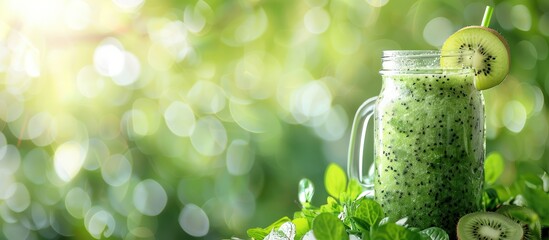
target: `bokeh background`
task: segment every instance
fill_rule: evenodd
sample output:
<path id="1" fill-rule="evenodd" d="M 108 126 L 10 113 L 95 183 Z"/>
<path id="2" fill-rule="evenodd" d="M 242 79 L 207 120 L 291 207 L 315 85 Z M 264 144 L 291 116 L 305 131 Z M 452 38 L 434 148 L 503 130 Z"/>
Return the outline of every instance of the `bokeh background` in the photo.
<path id="1" fill-rule="evenodd" d="M 264 226 L 283 216 L 291 216 L 297 209 L 297 182 L 303 177 L 310 178 L 317 187 L 313 203 L 324 203 L 323 172 L 328 163 L 333 162 L 345 167 L 351 121 L 355 111 L 364 100 L 377 94 L 382 86 L 379 74 L 381 50 L 394 49 L 438 49 L 449 35 L 463 26 L 480 24 L 487 3 L 496 6 L 491 26 L 501 32 L 509 41 L 512 58 L 511 75 L 500 85 L 485 92 L 487 115 L 487 152 L 500 152 L 507 163 L 501 184 L 511 184 L 520 173 L 542 168 L 549 170 L 547 97 L 549 93 L 549 0 L 478 1 L 464 0 L 441 1 L 437 0 L 197 0 L 0 0 L 0 223 L 2 239 L 82 239 L 99 238 L 124 239 L 216 239 L 245 236 L 246 228 Z"/>

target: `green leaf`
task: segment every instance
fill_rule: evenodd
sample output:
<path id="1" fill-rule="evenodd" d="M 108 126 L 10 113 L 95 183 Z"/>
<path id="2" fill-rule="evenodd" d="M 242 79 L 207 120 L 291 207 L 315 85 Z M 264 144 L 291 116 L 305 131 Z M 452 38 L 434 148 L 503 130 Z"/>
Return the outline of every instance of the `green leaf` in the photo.
<path id="1" fill-rule="evenodd" d="M 271 232 L 261 228 L 251 228 L 253 229 L 248 229 L 247 232 L 248 237 L 252 238 L 253 239 L 263 239 Z"/>
<path id="2" fill-rule="evenodd" d="M 407 227 L 410 231 L 417 232 L 423 231 L 419 228 L 415 227 Z"/>
<path id="3" fill-rule="evenodd" d="M 310 227 L 308 222 L 306 218 L 297 218 L 291 221 L 296 227 L 296 235 L 295 239 L 301 239 L 310 229 Z"/>
<path id="4" fill-rule="evenodd" d="M 334 215 L 330 213 L 322 213 L 316 217 L 313 222 L 313 232 L 316 239 L 321 240 L 348 240 L 349 238 L 344 226 L 343 222 Z"/>
<path id="5" fill-rule="evenodd" d="M 362 232 L 367 231 L 370 229 L 370 225 L 363 220 L 359 218 L 353 217 L 351 217 L 352 221 L 354 222 L 354 226 L 356 229 L 357 230 Z"/>
<path id="6" fill-rule="evenodd" d="M 496 192 L 499 199 L 499 201 L 504 202 L 510 201 L 513 197 L 522 192 L 522 190 L 518 190 L 515 188 L 515 184 L 512 184 L 511 187 L 509 187 L 501 185 L 494 185 L 493 188 Z"/>
<path id="7" fill-rule="evenodd" d="M 362 187 L 356 179 L 351 179 L 348 184 L 347 189 L 347 193 L 350 200 L 354 200 L 362 193 L 363 189 Z"/>
<path id="8" fill-rule="evenodd" d="M 256 239 L 264 239 L 273 229 L 277 229 L 283 224 L 287 222 L 291 221 L 291 219 L 287 217 L 283 217 L 272 224 L 265 228 L 256 228 L 248 229 L 247 232 L 248 237 Z"/>
<path id="9" fill-rule="evenodd" d="M 371 240 L 420 240 L 421 238 L 420 234 L 412 231 L 402 226 L 400 226 L 394 223 L 388 223 L 377 228 L 375 232 L 372 232 Z"/>
<path id="10" fill-rule="evenodd" d="M 483 208 L 487 211 L 495 211 L 498 205 L 502 204 L 501 203 L 500 199 L 496 190 L 492 188 L 489 188 L 484 190 L 482 200 Z"/>
<path id="11" fill-rule="evenodd" d="M 408 217 L 404 217 L 400 219 L 395 222 L 396 224 L 402 226 L 406 226 L 406 222 L 408 221 Z"/>
<path id="12" fill-rule="evenodd" d="M 535 211 L 539 216 L 541 220 L 541 224 L 544 226 L 549 226 L 549 203 L 549 195 L 544 192 L 542 188 L 535 188 L 525 187 L 524 190 L 523 195 L 529 207 Z"/>
<path id="13" fill-rule="evenodd" d="M 382 207 L 375 201 L 371 199 L 363 198 L 353 203 L 351 214 L 355 217 L 364 221 L 370 226 L 376 225 L 384 217 L 384 213 Z"/>
<path id="14" fill-rule="evenodd" d="M 545 192 L 549 192 L 549 176 L 545 171 L 542 176 L 541 177 L 541 178 L 543 182 L 543 189 Z"/>
<path id="15" fill-rule="evenodd" d="M 289 240 L 289 238 L 283 231 L 273 230 L 262 240 Z"/>
<path id="16" fill-rule="evenodd" d="M 275 231 L 279 233 L 278 236 L 283 236 L 287 238 L 288 239 L 294 239 L 296 234 L 296 226 L 292 223 L 294 222 L 287 222 L 281 225 L 279 229 L 275 230 Z"/>
<path id="17" fill-rule="evenodd" d="M 337 199 L 339 199 L 340 194 L 345 191 L 346 186 L 347 184 L 347 180 L 346 175 L 343 169 L 339 166 L 337 164 L 331 163 L 328 167 L 325 173 L 325 181 L 324 181 L 327 192 L 330 195 Z"/>
<path id="18" fill-rule="evenodd" d="M 304 178 L 300 180 L 299 184 L 298 193 L 298 197 L 300 202 L 304 207 L 309 205 L 314 194 L 314 186 L 312 182 L 308 179 Z"/>
<path id="19" fill-rule="evenodd" d="M 379 225 L 383 225 L 389 222 L 390 221 L 389 217 L 386 217 L 382 218 L 378 224 Z"/>
<path id="20" fill-rule="evenodd" d="M 497 152 L 492 152 L 486 159 L 484 164 L 485 174 L 485 182 L 489 185 L 490 185 L 494 184 L 499 177 L 500 177 L 503 172 L 505 166 L 503 158 L 501 154 Z"/>
<path id="21" fill-rule="evenodd" d="M 431 227 L 420 231 L 420 234 L 425 234 L 428 238 L 426 239 L 433 240 L 449 240 L 449 236 L 443 229 L 436 227 Z"/>
<path id="22" fill-rule="evenodd" d="M 519 177 L 524 183 L 524 184 L 533 188 L 537 188 L 538 187 L 542 188 L 543 186 L 543 181 L 541 177 L 535 174 L 529 173 L 521 173 Z"/>
<path id="23" fill-rule="evenodd" d="M 327 203 L 321 206 L 320 207 L 320 212 L 325 213 L 323 212 L 334 213 L 338 213 L 342 211 L 343 209 L 343 207 L 333 198 L 329 196 L 327 198 Z"/>
<path id="24" fill-rule="evenodd" d="M 294 219 L 299 218 L 305 218 L 310 226 L 312 226 L 312 223 L 314 219 L 317 215 L 321 213 L 319 209 L 309 208 L 307 209 L 302 209 L 301 211 L 294 213 Z"/>

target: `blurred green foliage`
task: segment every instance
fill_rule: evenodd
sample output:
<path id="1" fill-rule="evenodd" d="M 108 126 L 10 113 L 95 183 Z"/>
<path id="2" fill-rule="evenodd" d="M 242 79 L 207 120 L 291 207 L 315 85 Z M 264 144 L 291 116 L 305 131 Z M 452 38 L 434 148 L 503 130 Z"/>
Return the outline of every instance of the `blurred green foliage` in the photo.
<path id="1" fill-rule="evenodd" d="M 146 1 L 140 0 L 5 0 L 0 3 L 0 198 L 1 239 L 46 239 L 68 236 L 75 239 L 107 237 L 118 239 L 175 239 L 243 237 L 247 228 L 267 225 L 282 216 L 290 216 L 297 208 L 297 183 L 303 176 L 322 186 L 324 168 L 332 162 L 345 166 L 350 121 L 357 107 L 366 99 L 377 94 L 382 86 L 379 74 L 381 51 L 393 49 L 438 49 L 449 34 L 464 26 L 480 24 L 486 3 L 496 5 L 491 27 L 501 32 L 510 44 L 512 63 L 510 76 L 498 87 L 485 91 L 487 122 L 487 152 L 499 152 L 506 165 L 497 183 L 510 186 L 520 174 L 549 169 L 547 156 L 549 130 L 546 98 L 549 93 L 549 2 L 541 0 L 478 1 L 324 0 L 233 0 Z M 317 199 L 326 199 L 326 192 L 317 191 Z"/>

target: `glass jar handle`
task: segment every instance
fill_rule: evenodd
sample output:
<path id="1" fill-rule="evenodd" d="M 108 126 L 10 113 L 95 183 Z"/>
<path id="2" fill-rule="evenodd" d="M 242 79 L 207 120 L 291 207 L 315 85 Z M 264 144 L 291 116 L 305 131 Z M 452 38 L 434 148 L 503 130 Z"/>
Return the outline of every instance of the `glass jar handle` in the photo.
<path id="1" fill-rule="evenodd" d="M 374 183 L 374 163 L 373 158 L 367 169 L 369 169 L 367 177 L 363 174 L 364 156 L 364 149 L 367 126 L 370 119 L 374 113 L 377 96 L 365 101 L 358 109 L 355 115 L 353 123 L 350 137 L 347 168 L 347 172 L 350 178 L 353 178 L 358 180 L 360 184 L 368 190 L 372 190 Z M 356 138 L 360 135 L 360 139 Z M 358 155 L 358 158 L 355 156 Z"/>

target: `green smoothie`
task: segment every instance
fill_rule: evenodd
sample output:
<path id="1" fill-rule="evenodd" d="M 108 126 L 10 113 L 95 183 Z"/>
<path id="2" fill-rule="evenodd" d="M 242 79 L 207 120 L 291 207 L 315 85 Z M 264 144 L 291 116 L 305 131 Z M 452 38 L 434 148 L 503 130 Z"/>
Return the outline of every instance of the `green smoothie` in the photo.
<path id="1" fill-rule="evenodd" d="M 375 148 L 376 176 L 374 186 L 376 199 L 382 206 L 388 216 L 396 220 L 408 216 L 408 224 L 422 229 L 433 226 L 438 226 L 446 230 L 451 236 L 455 236 L 455 228 L 459 218 L 467 213 L 481 210 L 481 201 L 483 185 L 483 173 L 485 128 L 484 119 L 484 102 L 482 94 L 474 87 L 471 73 L 451 74 L 392 74 L 383 76 L 383 88 L 376 104 L 375 119 Z"/>

